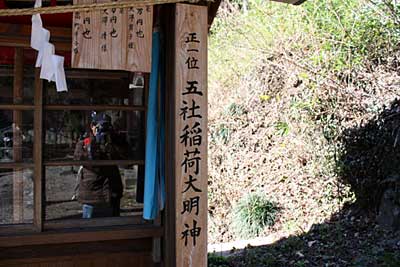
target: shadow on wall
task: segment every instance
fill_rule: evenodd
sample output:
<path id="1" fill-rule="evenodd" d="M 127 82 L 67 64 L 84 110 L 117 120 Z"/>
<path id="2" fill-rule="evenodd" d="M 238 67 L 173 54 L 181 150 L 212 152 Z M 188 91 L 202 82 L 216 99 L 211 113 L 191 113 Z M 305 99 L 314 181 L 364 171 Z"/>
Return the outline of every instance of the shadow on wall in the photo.
<path id="1" fill-rule="evenodd" d="M 257 247 L 248 247 L 242 250 L 232 251 L 227 259 L 214 254 L 209 256 L 209 266 L 239 267 L 288 266 L 373 266 L 381 266 L 396 267 L 400 266 L 400 100 L 395 100 L 376 117 L 358 127 L 351 128 L 344 131 L 339 141 L 342 149 L 337 161 L 337 166 L 340 182 L 349 184 L 356 197 L 356 202 L 345 206 L 342 210 L 325 223 L 313 225 L 309 232 L 279 240 L 273 244 Z"/>

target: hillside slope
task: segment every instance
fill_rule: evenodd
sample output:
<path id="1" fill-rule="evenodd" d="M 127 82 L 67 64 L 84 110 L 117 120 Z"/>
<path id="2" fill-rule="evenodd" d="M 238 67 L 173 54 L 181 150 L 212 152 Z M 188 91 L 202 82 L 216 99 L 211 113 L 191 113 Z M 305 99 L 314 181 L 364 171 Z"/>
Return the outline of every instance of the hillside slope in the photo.
<path id="1" fill-rule="evenodd" d="M 246 13 L 234 2 L 224 2 L 212 29 L 209 54 L 209 229 L 209 243 L 232 241 L 240 238 L 233 228 L 233 211 L 238 202 L 251 192 L 262 193 L 279 206 L 279 213 L 274 227 L 266 227 L 261 235 L 274 236 L 277 240 L 285 236 L 307 233 L 314 225 L 326 222 L 342 211 L 344 206 L 356 203 L 367 217 L 374 222 L 380 195 L 369 190 L 386 177 L 378 177 L 376 165 L 370 173 L 378 178 L 369 184 L 352 182 L 361 178 L 344 171 L 349 159 L 346 155 L 346 135 L 353 129 L 359 129 L 376 119 L 383 110 L 395 103 L 400 93 L 399 39 L 400 8 L 384 1 L 372 5 L 371 1 L 343 0 L 332 0 L 308 1 L 301 6 L 291 6 L 273 2 L 251 0 Z"/>

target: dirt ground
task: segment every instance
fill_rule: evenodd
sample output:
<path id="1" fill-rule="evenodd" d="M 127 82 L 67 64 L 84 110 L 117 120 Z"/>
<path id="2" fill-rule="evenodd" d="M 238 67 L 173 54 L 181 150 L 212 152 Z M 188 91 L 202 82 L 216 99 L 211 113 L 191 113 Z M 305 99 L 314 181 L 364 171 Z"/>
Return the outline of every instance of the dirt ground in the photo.
<path id="1" fill-rule="evenodd" d="M 13 180 L 14 176 L 12 170 L 2 170 L 0 173 L 0 224 L 13 224 Z M 23 223 L 31 223 L 33 218 L 33 170 L 29 169 L 24 169 L 26 170 L 19 171 L 17 175 L 22 175 L 24 189 L 23 204 Z"/>
<path id="2" fill-rule="evenodd" d="M 313 267 L 321 266 L 340 267 L 375 267 L 379 266 L 394 267 L 400 266 L 400 231 L 394 231 L 382 228 L 373 221 L 368 214 L 362 213 L 357 209 L 347 208 L 329 220 L 323 223 L 313 225 L 310 231 L 299 235 L 283 238 L 272 244 L 258 247 L 248 247 L 240 251 L 232 251 L 232 256 L 223 259 L 224 263 L 216 266 L 227 267 L 252 267 L 293 266 L 298 267 L 302 266 Z"/>
<path id="3" fill-rule="evenodd" d="M 79 218 L 82 216 L 81 205 L 78 201 L 72 199 L 76 182 L 76 178 L 78 167 L 67 166 L 63 167 L 46 167 L 46 220 L 54 220 L 74 218 Z M 121 201 L 121 216 L 129 216 L 135 214 L 141 210 L 142 204 L 136 202 L 136 190 L 137 166 L 128 169 L 124 168 L 119 168 L 124 186 L 124 195 Z M 13 224 L 13 175 L 12 170 L 0 173 L 0 224 Z M 24 204 L 23 209 L 24 215 L 24 219 L 23 223 L 31 223 L 33 218 L 33 171 L 29 169 L 22 171 L 24 191 Z"/>

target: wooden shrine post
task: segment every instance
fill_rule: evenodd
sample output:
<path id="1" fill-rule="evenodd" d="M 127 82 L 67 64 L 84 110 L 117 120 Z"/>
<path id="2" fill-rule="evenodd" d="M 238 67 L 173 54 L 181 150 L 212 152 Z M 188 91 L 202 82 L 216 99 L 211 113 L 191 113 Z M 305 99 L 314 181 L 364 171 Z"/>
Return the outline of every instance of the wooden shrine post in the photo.
<path id="1" fill-rule="evenodd" d="M 174 122 L 175 144 L 174 148 L 175 156 L 174 160 L 175 186 L 175 254 L 177 267 L 188 267 L 193 266 L 200 267 L 207 266 L 207 181 L 208 177 L 207 170 L 207 35 L 208 29 L 207 18 L 207 7 L 184 4 L 176 4 L 175 31 L 175 88 L 174 97 L 175 107 Z"/>

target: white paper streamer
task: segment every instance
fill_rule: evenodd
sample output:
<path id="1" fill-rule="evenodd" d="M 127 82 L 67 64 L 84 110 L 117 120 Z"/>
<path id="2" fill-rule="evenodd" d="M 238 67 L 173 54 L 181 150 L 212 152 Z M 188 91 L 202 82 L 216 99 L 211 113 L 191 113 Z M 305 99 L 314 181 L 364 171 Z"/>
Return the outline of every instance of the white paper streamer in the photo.
<path id="1" fill-rule="evenodd" d="M 42 46 L 44 37 L 42 32 L 43 28 L 42 21 L 39 13 L 34 15 L 32 15 L 32 19 L 31 38 L 31 47 L 36 50 L 40 50 L 41 46 Z"/>
<path id="2" fill-rule="evenodd" d="M 55 52 L 55 48 L 53 44 L 49 43 L 45 43 L 43 46 L 41 51 L 43 56 L 42 64 L 40 73 L 40 77 L 41 79 L 45 79 L 49 81 L 55 81 L 55 71 L 53 67 L 53 63 L 52 58 Z"/>
<path id="3" fill-rule="evenodd" d="M 52 55 L 52 58 L 53 66 L 55 70 L 55 77 L 56 87 L 58 92 L 67 91 L 68 91 L 65 74 L 64 67 L 64 57 L 56 55 Z"/>
<path id="4" fill-rule="evenodd" d="M 36 0 L 34 6 L 34 8 L 42 7 L 42 0 Z"/>
<path id="5" fill-rule="evenodd" d="M 43 28 L 43 25 L 40 14 L 32 15 L 31 45 L 32 48 L 38 51 L 38 55 L 35 66 L 37 67 L 41 67 L 40 78 L 56 82 L 57 92 L 66 91 L 68 90 L 66 82 L 64 67 L 64 57 L 55 55 L 55 50 L 54 45 L 49 42 L 50 38 L 50 33 L 47 29 Z M 36 8 L 42 6 L 42 0 L 36 0 L 34 7 Z"/>
<path id="6" fill-rule="evenodd" d="M 31 43 L 31 47 L 39 52 L 38 53 L 38 54 L 35 66 L 37 67 L 41 67 L 42 65 L 43 55 L 43 51 L 45 47 L 45 44 L 49 43 L 50 36 L 50 32 L 42 26 L 42 22 L 41 18 L 39 14 L 37 14 L 32 16 L 32 22 Z"/>

